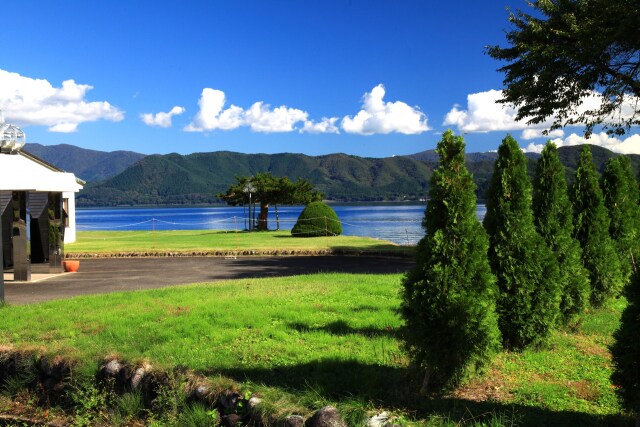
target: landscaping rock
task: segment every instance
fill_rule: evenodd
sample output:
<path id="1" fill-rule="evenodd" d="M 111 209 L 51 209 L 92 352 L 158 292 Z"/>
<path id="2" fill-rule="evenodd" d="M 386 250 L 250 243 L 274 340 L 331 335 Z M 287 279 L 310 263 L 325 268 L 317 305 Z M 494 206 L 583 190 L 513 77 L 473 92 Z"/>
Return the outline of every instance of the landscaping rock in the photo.
<path id="1" fill-rule="evenodd" d="M 0 354 L 0 386 L 4 384 L 7 379 L 13 377 L 17 374 L 18 358 L 18 354 L 10 349 L 4 349 Z"/>
<path id="2" fill-rule="evenodd" d="M 103 364 L 100 369 L 101 374 L 106 377 L 116 377 L 120 371 L 123 367 L 125 366 L 116 359 L 112 359 Z"/>
<path id="3" fill-rule="evenodd" d="M 347 427 L 345 422 L 341 419 L 339 414 L 336 408 L 331 406 L 325 406 L 319 410 L 305 423 L 305 427 Z"/>
<path id="4" fill-rule="evenodd" d="M 303 427 L 304 425 L 304 419 L 302 416 L 298 415 L 290 415 L 285 418 L 284 425 L 284 427 Z"/>
<path id="5" fill-rule="evenodd" d="M 56 401 L 62 396 L 64 389 L 68 386 L 68 381 L 71 377 L 71 364 L 63 358 L 59 356 L 50 361 L 44 357 L 41 357 L 38 362 L 38 381 L 41 389 L 47 397 L 47 401 Z"/>
<path id="6" fill-rule="evenodd" d="M 115 390 L 119 395 L 130 389 L 131 379 L 133 375 L 133 370 L 122 362 L 116 359 L 108 359 L 102 364 L 97 375 L 98 382 L 101 386 Z"/>
<path id="7" fill-rule="evenodd" d="M 221 425 L 225 427 L 232 427 L 238 425 L 240 425 L 242 421 L 242 417 L 236 414 L 228 414 L 230 415 L 223 416 L 221 420 Z"/>
<path id="8" fill-rule="evenodd" d="M 255 414 L 256 412 L 257 407 L 261 404 L 263 400 L 260 398 L 256 397 L 252 397 L 248 400 L 247 405 L 247 409 L 250 413 Z"/>
<path id="9" fill-rule="evenodd" d="M 143 378 L 151 372 L 152 368 L 151 364 L 144 364 L 144 365 L 136 369 L 131 379 L 130 385 L 132 390 L 138 390 L 142 382 Z"/>
<path id="10" fill-rule="evenodd" d="M 164 372 L 153 371 L 143 377 L 140 386 L 140 390 L 145 407 L 156 410 L 158 406 L 156 400 L 159 394 L 160 388 L 168 388 L 172 386 L 169 376 Z"/>
<path id="11" fill-rule="evenodd" d="M 388 425 L 388 423 L 390 417 L 389 415 L 386 411 L 373 417 L 369 420 L 367 425 L 370 427 L 384 427 Z"/>
<path id="12" fill-rule="evenodd" d="M 227 390 L 219 395 L 218 399 L 218 403 L 222 408 L 224 412 L 235 412 L 237 408 L 238 404 L 243 397 L 236 391 L 231 390 Z"/>

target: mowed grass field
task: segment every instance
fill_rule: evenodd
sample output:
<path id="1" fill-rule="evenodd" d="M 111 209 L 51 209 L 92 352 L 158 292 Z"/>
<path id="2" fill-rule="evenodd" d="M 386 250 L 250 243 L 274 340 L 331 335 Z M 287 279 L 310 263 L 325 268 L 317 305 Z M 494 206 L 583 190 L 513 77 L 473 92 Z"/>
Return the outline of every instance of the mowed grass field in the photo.
<path id="1" fill-rule="evenodd" d="M 291 236 L 290 231 L 248 232 L 242 232 L 207 230 L 179 230 L 178 231 L 78 231 L 77 242 L 65 245 L 66 256 L 71 257 L 83 254 L 153 253 L 157 252 L 168 253 L 225 253 L 253 251 L 259 253 L 318 252 L 374 252 L 379 253 L 410 254 L 414 252 L 412 247 L 399 246 L 387 241 L 364 237 L 348 236 L 337 236 L 304 238 Z"/>
<path id="2" fill-rule="evenodd" d="M 0 344 L 41 349 L 53 355 L 65 355 L 77 361 L 79 373 L 92 374 L 104 356 L 114 353 L 130 362 L 145 361 L 162 368 L 187 367 L 209 376 L 230 378 L 268 398 L 299 402 L 332 403 L 341 408 L 358 407 L 365 410 L 392 410 L 402 425 L 475 425 L 488 417 L 496 425 L 632 425 L 632 419 L 622 413 L 615 397 L 615 385 L 610 384 L 611 362 L 608 348 L 625 302 L 622 298 L 602 309 L 590 311 L 575 328 L 555 333 L 547 347 L 518 353 L 500 353 L 484 376 L 473 379 L 444 396 L 418 397 L 420 374 L 411 368 L 399 338 L 402 322 L 397 313 L 402 275 L 318 274 L 283 278 L 248 279 L 70 299 L 26 306 L 7 306 L 0 308 Z"/>

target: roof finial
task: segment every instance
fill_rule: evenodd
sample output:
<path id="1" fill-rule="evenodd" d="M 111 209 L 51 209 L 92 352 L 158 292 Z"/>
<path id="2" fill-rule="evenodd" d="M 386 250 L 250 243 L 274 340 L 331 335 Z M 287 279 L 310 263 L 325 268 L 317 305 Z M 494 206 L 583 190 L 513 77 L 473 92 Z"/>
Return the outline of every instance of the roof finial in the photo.
<path id="1" fill-rule="evenodd" d="M 13 153 L 18 151 L 26 144 L 26 137 L 24 132 L 18 127 L 5 123 L 3 114 L 0 108 L 0 152 L 4 152 Z"/>

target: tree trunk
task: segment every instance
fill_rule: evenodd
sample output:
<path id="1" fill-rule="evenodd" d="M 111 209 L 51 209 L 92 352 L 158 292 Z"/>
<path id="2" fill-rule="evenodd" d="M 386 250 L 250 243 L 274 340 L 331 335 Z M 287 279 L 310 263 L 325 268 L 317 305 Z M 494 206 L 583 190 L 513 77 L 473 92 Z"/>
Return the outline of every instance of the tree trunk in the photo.
<path id="1" fill-rule="evenodd" d="M 280 230 L 279 218 L 278 211 L 278 206 L 276 203 L 274 206 L 275 211 L 276 223 L 276 230 Z"/>
<path id="2" fill-rule="evenodd" d="M 269 205 L 266 203 L 261 202 L 260 205 L 260 210 L 258 218 L 258 227 L 257 227 L 259 231 L 267 231 L 268 229 L 268 211 Z"/>
<path id="3" fill-rule="evenodd" d="M 425 370 L 425 374 L 421 388 L 419 392 L 419 394 L 424 396 L 428 393 L 428 389 L 429 381 L 431 373 L 431 370 L 428 366 Z"/>

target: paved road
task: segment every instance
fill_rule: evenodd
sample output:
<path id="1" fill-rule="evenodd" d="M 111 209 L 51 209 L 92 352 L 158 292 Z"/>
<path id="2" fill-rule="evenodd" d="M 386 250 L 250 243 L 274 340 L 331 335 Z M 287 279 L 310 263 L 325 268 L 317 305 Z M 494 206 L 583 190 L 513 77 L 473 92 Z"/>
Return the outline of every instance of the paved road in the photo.
<path id="1" fill-rule="evenodd" d="M 229 259 L 210 257 L 178 258 L 135 258 L 113 259 L 86 259 L 81 261 L 80 271 L 76 273 L 67 273 L 34 283 L 5 283 L 5 301 L 10 304 L 25 304 L 72 297 L 80 295 L 99 294 L 118 291 L 149 289 L 175 285 L 239 278 L 283 276 L 324 272 L 367 273 L 391 273 L 406 272 L 413 264 L 413 260 L 402 258 L 372 257 L 310 256 L 295 256 L 293 257 L 243 257 L 236 259 Z"/>

